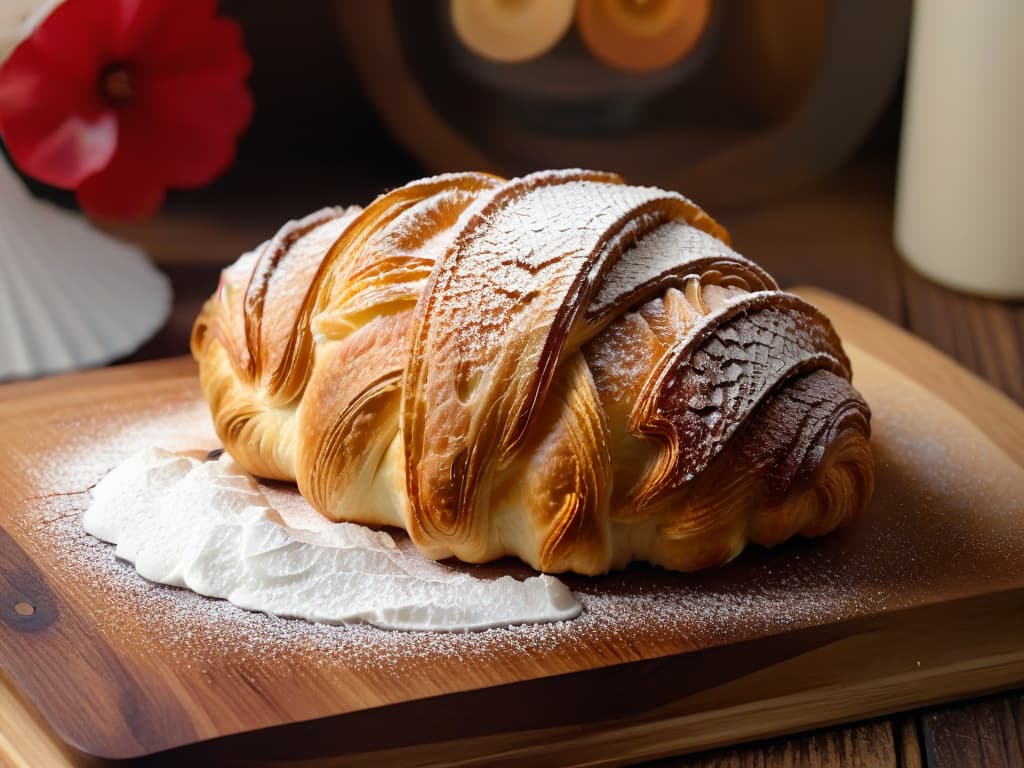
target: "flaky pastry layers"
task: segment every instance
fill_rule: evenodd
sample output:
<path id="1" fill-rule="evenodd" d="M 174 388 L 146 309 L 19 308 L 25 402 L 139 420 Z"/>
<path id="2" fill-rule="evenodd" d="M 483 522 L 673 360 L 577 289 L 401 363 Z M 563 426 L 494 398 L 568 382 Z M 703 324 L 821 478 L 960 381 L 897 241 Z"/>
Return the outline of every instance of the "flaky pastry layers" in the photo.
<path id="1" fill-rule="evenodd" d="M 726 231 L 693 203 L 675 192 L 626 185 L 614 174 L 575 170 L 542 172 L 510 180 L 474 172 L 418 180 L 375 199 L 367 208 L 329 208 L 285 225 L 277 235 L 224 271 L 218 291 L 205 305 L 193 329 L 192 349 L 218 432 L 227 450 L 248 470 L 263 477 L 297 482 L 304 497 L 329 519 L 403 527 L 426 556 L 481 562 L 513 554 L 541 571 L 597 574 L 638 559 L 685 572 L 728 561 L 750 542 L 771 546 L 796 534 L 818 536 L 859 515 L 872 493 L 874 465 L 868 445 L 869 409 L 850 383 L 850 364 L 830 323 L 815 307 L 779 289 L 768 273 L 730 249 Z"/>

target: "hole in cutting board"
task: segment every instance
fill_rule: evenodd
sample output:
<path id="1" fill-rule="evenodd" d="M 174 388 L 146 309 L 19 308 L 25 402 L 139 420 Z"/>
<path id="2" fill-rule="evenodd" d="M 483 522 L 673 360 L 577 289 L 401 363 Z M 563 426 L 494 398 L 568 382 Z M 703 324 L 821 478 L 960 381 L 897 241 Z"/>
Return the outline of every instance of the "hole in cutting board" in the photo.
<path id="1" fill-rule="evenodd" d="M 35 607 L 31 604 L 27 602 L 19 602 L 14 605 L 14 611 L 21 616 L 32 616 L 35 612 Z"/>

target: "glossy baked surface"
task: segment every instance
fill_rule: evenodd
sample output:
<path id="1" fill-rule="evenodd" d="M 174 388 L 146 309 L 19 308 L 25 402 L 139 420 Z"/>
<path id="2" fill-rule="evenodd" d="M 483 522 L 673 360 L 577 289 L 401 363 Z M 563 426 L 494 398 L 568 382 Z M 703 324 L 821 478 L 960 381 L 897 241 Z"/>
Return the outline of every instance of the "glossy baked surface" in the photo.
<path id="1" fill-rule="evenodd" d="M 687 572 L 733 559 L 749 542 L 772 547 L 796 534 L 818 536 L 858 517 L 874 487 L 867 405 L 850 383 L 850 364 L 828 319 L 809 303 L 780 291 L 771 276 L 729 247 L 726 230 L 681 194 L 627 185 L 611 173 L 548 170 L 508 182 L 485 174 L 454 174 L 412 182 L 359 209 L 325 209 L 286 227 L 230 267 L 196 322 L 192 346 L 221 440 L 238 462 L 259 476 L 294 481 L 313 506 L 330 518 L 403 527 L 424 555 L 480 563 L 513 554 L 541 571 L 597 574 L 640 560 Z"/>

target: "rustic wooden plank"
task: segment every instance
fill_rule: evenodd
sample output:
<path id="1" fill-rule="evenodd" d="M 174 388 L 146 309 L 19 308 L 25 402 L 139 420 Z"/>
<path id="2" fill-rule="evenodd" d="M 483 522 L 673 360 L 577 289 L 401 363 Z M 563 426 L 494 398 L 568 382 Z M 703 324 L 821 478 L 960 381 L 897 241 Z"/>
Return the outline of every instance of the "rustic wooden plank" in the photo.
<path id="1" fill-rule="evenodd" d="M 1015 303 L 991 300 L 961 293 L 944 288 L 904 266 L 903 271 L 908 325 L 910 329 L 1002 390 L 1019 403 L 1024 404 L 1024 302 Z"/>
<path id="2" fill-rule="evenodd" d="M 21 381 L 0 385 L 0 414 L 5 403 L 13 403 L 16 411 L 17 404 L 30 397 L 39 404 L 51 399 L 56 403 L 66 403 L 80 396 L 80 387 L 89 387 L 85 397 L 95 398 L 98 392 L 105 390 L 121 390 L 141 381 L 148 381 L 164 383 L 173 378 L 194 379 L 198 376 L 195 364 L 179 357 L 171 359 L 162 359 L 129 366 L 113 366 L 93 371 L 75 372 L 33 380 Z"/>
<path id="3" fill-rule="evenodd" d="M 297 749 L 329 748 L 339 732 L 363 761 L 388 766 L 425 760 L 469 765 L 490 754 L 495 765 L 556 764 L 574 754 L 595 764 L 644 759 L 867 716 L 1005 685 L 1024 678 L 1024 651 L 1015 640 L 1024 633 L 1020 569 L 1004 557 L 979 559 L 983 570 L 948 573 L 949 558 L 963 555 L 964 542 L 997 530 L 987 523 L 948 532 L 915 553 L 915 572 L 932 573 L 944 586 L 921 582 L 898 566 L 938 503 L 916 505 L 910 478 L 930 476 L 929 467 L 888 471 L 900 457 L 883 442 L 878 501 L 897 511 L 817 543 L 798 547 L 802 560 L 829 557 L 824 598 L 809 604 L 812 614 L 830 608 L 834 575 L 844 576 L 844 593 L 864 587 L 850 572 L 859 567 L 872 600 L 882 598 L 881 610 L 858 601 L 848 622 L 794 632 L 791 618 L 777 635 L 748 634 L 725 643 L 722 632 L 747 624 L 687 621 L 685 631 L 669 631 L 638 621 L 624 644 L 612 637 L 573 637 L 570 652 L 549 639 L 530 655 L 467 665 L 454 656 L 404 658 L 397 668 L 349 668 L 343 658 L 318 669 L 314 679 L 295 648 L 256 659 L 234 647 L 202 647 L 203 667 L 185 668 L 173 660 L 188 656 L 188 636 L 174 632 L 174 652 L 153 657 L 143 623 L 135 640 L 99 630 L 99 622 L 132 621 L 132 609 L 91 584 L 55 574 L 49 588 L 32 573 L 53 566 L 52 552 L 29 535 L 34 507 L 23 500 L 2 511 L 9 539 L 0 549 L 22 576 L 9 584 L 13 605 L 38 591 L 36 605 L 55 605 L 53 628 L 25 634 L 23 618 L 5 614 L 0 640 L 10 675 L 46 699 L 48 716 L 64 717 L 64 727 L 83 744 L 120 754 L 336 713 L 356 720 L 327 720 L 316 738 L 232 742 L 231 751 L 259 755 L 274 747 L 281 762 Z M 8 461 L 0 466 L 0 483 L 9 499 L 35 499 L 82 489 L 83 475 L 74 488 L 50 487 L 56 481 L 27 472 L 83 430 L 93 437 L 108 417 L 123 425 L 197 401 L 192 362 L 183 360 L 118 368 L 21 389 L 25 397 L 0 403 Z M 913 400 L 929 397 L 896 374 L 926 365 L 952 367 L 932 349 L 833 297 L 809 292 L 847 338 L 865 394 L 895 386 L 912 387 Z M 793 557 L 755 550 L 728 567 L 698 577 L 705 591 L 724 578 L 729 590 L 742 589 L 746 571 L 768 565 L 756 584 L 777 578 L 809 590 L 814 579 Z M 919 380 L 979 404 L 1006 402 L 965 371 Z M 667 575 L 635 568 L 610 582 L 672 589 L 682 582 Z M 978 428 L 993 436 L 1024 427 L 1024 415 L 1012 404 Z M 90 707 L 81 707 L 66 687 L 83 682 L 93 685 Z M 984 513 L 962 499 L 944 519 L 958 520 Z M 862 350 L 885 347 L 895 369 L 873 361 Z M 900 419 L 879 420 L 878 437 L 903 425 L 907 411 Z M 110 706 L 131 720 L 120 725 L 95 709 Z M 493 686 L 518 680 L 537 685 L 523 691 Z M 592 678 L 543 677 L 578 668 Z M 411 740 L 405 747 L 385 748 L 397 732 Z M 620 661 L 646 658 L 650 668 L 622 667 Z M 157 722 L 152 715 L 155 697 L 166 703 Z M 946 412 L 934 398 L 927 419 Z M 1024 467 L 1024 449 L 1006 448 Z M 60 684 L 46 683 L 53 669 L 61 669 Z M 410 723 L 417 723 L 424 745 L 414 741 Z M 166 365 L 166 382 L 148 375 Z M 1010 592 L 985 596 L 998 583 Z M 471 712 L 471 722 L 444 715 Z M 767 618 L 753 603 L 751 620 Z M 878 526 L 896 523 L 897 529 L 882 534 Z M 462 698 L 430 700 L 441 693 Z M 65 669 L 75 659 L 83 668 Z"/>
<path id="4" fill-rule="evenodd" d="M 898 760 L 892 723 L 887 720 L 860 724 L 836 729 L 724 749 L 696 756 L 667 758 L 642 764 L 643 768 L 904 768 Z"/>
<path id="5" fill-rule="evenodd" d="M 1024 303 L 991 300 L 954 291 L 939 285 L 904 266 L 902 270 L 908 325 L 913 331 L 1005 392 L 1019 403 L 1024 402 Z M 1024 765 L 1021 749 L 1024 720 L 1021 701 L 1024 694 L 1019 691 L 1006 696 L 961 705 L 919 715 L 928 765 L 932 768 L 965 765 L 982 765 L 995 767 Z"/>
<path id="6" fill-rule="evenodd" d="M 899 276 L 904 288 L 905 320 L 910 330 L 1000 389 L 1019 403 L 1024 403 L 1024 303 L 991 300 L 958 292 L 939 285 L 902 264 Z M 1019 691 L 1007 696 L 945 709 L 938 712 L 906 715 L 900 724 L 902 767 L 919 768 L 927 744 L 927 765 L 931 768 L 965 765 L 982 765 L 996 767 L 1021 765 L 1020 749 L 1022 724 L 1021 703 L 1024 693 Z M 986 745 L 1002 745 L 1002 750 L 986 751 Z M 925 744 L 921 743 L 917 728 L 922 728 Z"/>
<path id="7" fill-rule="evenodd" d="M 908 713 L 894 718 L 893 723 L 894 733 L 896 737 L 896 751 L 899 768 L 921 768 L 924 764 L 924 756 L 919 734 L 920 726 L 920 720 L 917 713 Z"/>
<path id="8" fill-rule="evenodd" d="M 803 277 L 828 286 L 848 295 L 855 295 L 896 320 L 901 314 L 886 291 L 874 292 L 869 284 L 850 276 L 859 270 L 866 275 L 879 268 L 870 263 L 875 259 L 886 270 L 892 259 L 886 212 L 879 207 L 862 221 L 858 214 L 843 210 L 843 202 L 860 198 L 861 191 L 846 189 L 830 200 L 783 203 L 783 217 L 736 214 L 730 221 L 739 248 L 767 264 L 786 283 Z M 932 284 L 906 270 L 908 274 L 907 309 L 912 329 L 1020 399 L 1014 388 L 1023 378 L 1013 374 L 1013 360 L 1020 361 L 1021 343 L 1003 344 L 1002 354 L 979 353 L 973 337 L 980 335 L 983 348 L 991 337 L 990 327 L 1007 327 L 1020 338 L 1020 307 L 965 297 Z M 216 280 L 219 264 L 234 257 L 203 256 L 206 265 L 168 264 L 176 290 L 178 307 L 168 329 L 131 359 L 143 359 L 171 354 L 184 350 L 193 316 Z M 851 233 L 851 226 L 856 234 L 853 245 L 838 258 L 818 259 L 817 241 L 834 248 L 836 230 Z M 236 251 L 250 246 L 257 232 L 238 230 L 220 251 Z M 165 231 L 188 231 L 194 218 L 186 217 L 184 223 L 174 220 Z M 806 220 L 813 222 L 810 238 L 804 237 L 801 228 Z M 973 317 L 969 322 L 954 322 L 952 318 L 965 315 Z M 896 284 L 897 280 L 878 281 L 875 286 Z M 154 240 L 167 242 L 159 231 Z M 880 249 L 886 252 L 883 259 L 876 258 Z M 861 188 L 867 190 L 873 182 L 867 181 Z M 870 256 L 867 260 L 860 258 L 861 252 Z"/>
<path id="9" fill-rule="evenodd" d="M 1009 768 L 1024 768 L 1024 693 L 1018 692 L 1011 695 L 989 698 L 942 708 L 925 713 L 921 716 L 923 739 L 929 768 L 957 768 L 961 766 L 1005 766 Z"/>
<path id="10" fill-rule="evenodd" d="M 88 764 L 78 755 L 72 754 L 59 739 L 55 737 L 46 722 L 15 688 L 0 667 L 0 768 L 36 768 L 43 765 L 49 768 L 73 768 Z"/>

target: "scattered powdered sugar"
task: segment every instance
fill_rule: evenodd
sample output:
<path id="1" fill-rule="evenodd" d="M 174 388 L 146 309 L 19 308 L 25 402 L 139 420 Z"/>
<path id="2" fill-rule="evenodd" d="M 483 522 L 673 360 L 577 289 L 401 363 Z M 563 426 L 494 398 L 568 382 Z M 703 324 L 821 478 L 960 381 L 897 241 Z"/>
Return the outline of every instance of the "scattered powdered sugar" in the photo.
<path id="1" fill-rule="evenodd" d="M 683 222 L 671 220 L 647 233 L 627 250 L 620 259 L 608 270 L 588 311 L 589 316 L 600 316 L 618 305 L 641 286 L 653 282 L 666 273 L 684 275 L 688 264 L 707 263 L 717 258 L 740 264 L 748 264 L 747 260 L 714 236 Z"/>
<path id="2" fill-rule="evenodd" d="M 51 500 L 46 522 L 37 532 L 57 561 L 58 570 L 90 594 L 97 607 L 98 628 L 115 643 L 140 644 L 179 661 L 187 668 L 215 664 L 219 659 L 238 655 L 284 659 L 298 658 L 313 667 L 341 663 L 352 669 L 380 669 L 411 660 L 453 659 L 484 663 L 498 657 L 509 660 L 565 655 L 571 660 L 579 644 L 589 638 L 622 654 L 607 657 L 607 662 L 634 660 L 650 655 L 649 641 L 660 638 L 666 642 L 662 653 L 693 647 L 708 647 L 737 640 L 737 633 L 756 636 L 817 624 L 835 608 L 851 602 L 839 579 L 824 594 L 815 586 L 785 579 L 762 586 L 747 578 L 704 590 L 699 579 L 643 567 L 601 579 L 567 577 L 584 612 L 576 620 L 524 625 L 462 633 L 389 631 L 366 624 L 331 625 L 286 618 L 243 610 L 224 600 L 211 599 L 185 589 L 154 583 L 141 578 L 129 563 L 114 557 L 112 548 L 82 531 L 80 517 L 88 498 L 84 495 Z M 520 575 L 521 569 L 510 565 L 508 569 Z M 789 555 L 800 562 L 800 551 Z"/>
<path id="3" fill-rule="evenodd" d="M 1019 525 L 1024 493 L 1024 471 L 999 452 L 970 422 L 887 367 L 851 347 L 857 385 L 873 408 L 873 442 L 878 468 L 876 499 L 863 521 L 818 541 L 794 541 L 774 550 L 750 549 L 728 566 L 687 576 L 640 565 L 601 578 L 562 576 L 584 610 L 576 620 L 457 633 L 388 631 L 366 624 L 333 626 L 245 611 L 227 602 L 144 580 L 108 546 L 85 533 L 80 520 L 89 503 L 89 488 L 133 452 L 152 444 L 204 451 L 217 447 L 206 408 L 191 382 L 153 402 L 143 417 L 119 417 L 117 402 L 83 406 L 61 445 L 52 446 L 16 470 L 30 474 L 37 493 L 30 506 L 7 522 L 32 558 L 44 563 L 56 591 L 74 593 L 89 607 L 97 630 L 116 642 L 137 643 L 173 660 L 185 671 L 255 657 L 294 661 L 310 669 L 339 665 L 354 670 L 386 670 L 414 662 L 525 663 L 544 657 L 554 672 L 595 666 L 595 651 L 606 664 L 732 643 L 1019 585 L 1024 568 L 1024 529 Z M 261 484 L 262 493 L 297 527 L 316 527 L 320 521 L 293 489 L 282 484 Z M 449 565 L 483 578 L 533 575 L 524 565 L 503 561 L 486 566 Z M 411 547 L 400 532 L 392 533 L 400 549 Z"/>
<path id="4" fill-rule="evenodd" d="M 134 564 L 140 575 L 155 582 L 187 588 L 204 595 L 224 599 L 249 610 L 333 624 L 363 622 L 387 629 L 439 631 L 463 631 L 518 624 L 575 619 L 581 609 L 566 587 L 551 575 L 532 576 L 521 581 L 508 576 L 487 580 L 435 563 L 397 547 L 389 533 L 346 522 L 310 526 L 307 514 L 299 527 L 288 524 L 285 513 L 274 508 L 252 478 L 226 453 L 206 461 L 154 447 L 137 452 L 106 475 L 92 491 L 92 501 L 82 520 L 86 532 L 116 545 L 115 555 Z"/>

